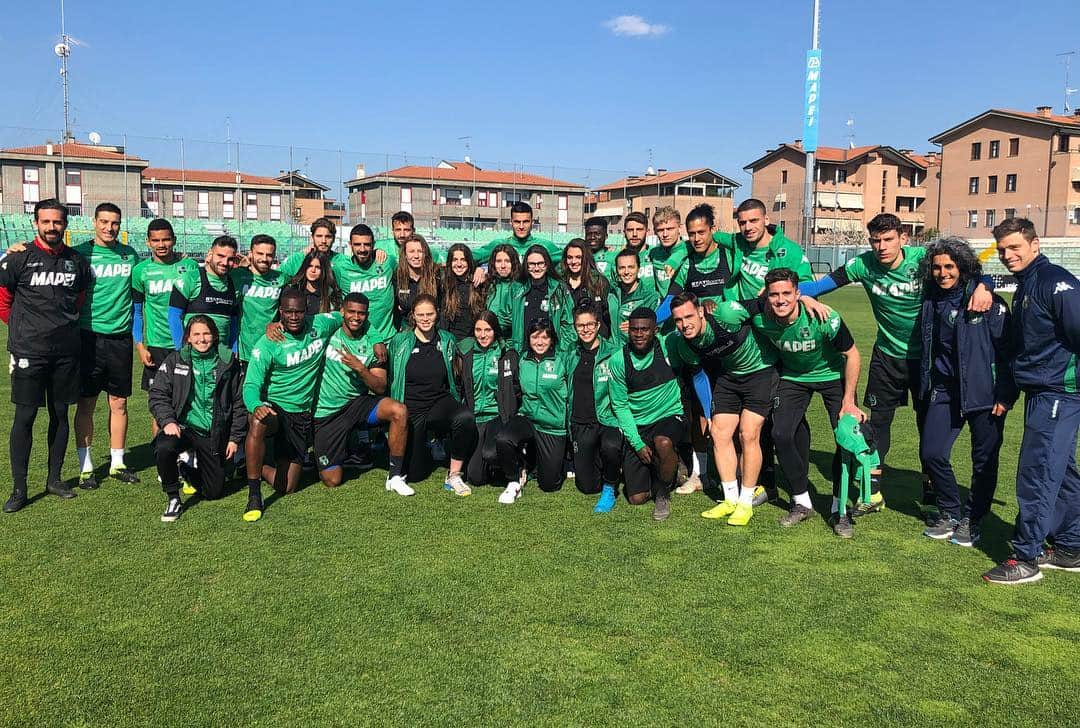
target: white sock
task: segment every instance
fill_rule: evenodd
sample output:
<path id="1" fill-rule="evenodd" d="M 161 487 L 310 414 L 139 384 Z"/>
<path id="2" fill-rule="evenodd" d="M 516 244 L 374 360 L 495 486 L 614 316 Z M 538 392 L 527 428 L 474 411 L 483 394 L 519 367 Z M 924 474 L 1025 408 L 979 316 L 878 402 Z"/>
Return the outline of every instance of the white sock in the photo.
<path id="1" fill-rule="evenodd" d="M 739 492 L 739 486 L 737 481 L 722 481 L 722 487 L 724 495 L 726 501 L 731 502 L 735 502 L 738 500 Z"/>
<path id="2" fill-rule="evenodd" d="M 191 452 L 187 451 L 184 451 L 179 454 L 178 458 L 178 462 L 188 464 L 191 462 L 192 456 Z"/>
<path id="3" fill-rule="evenodd" d="M 754 494 L 755 486 L 747 487 L 743 486 L 739 495 L 739 504 L 752 505 Z"/>
<path id="4" fill-rule="evenodd" d="M 124 448 L 110 448 L 111 464 L 111 468 L 125 468 L 124 457 L 125 452 Z"/>
<path id="5" fill-rule="evenodd" d="M 837 497 L 833 495 L 831 509 L 833 513 L 839 513 L 839 501 Z"/>
<path id="6" fill-rule="evenodd" d="M 88 473 L 93 471 L 93 467 L 90 454 L 90 447 L 77 447 L 77 454 L 80 465 L 80 469 L 82 473 Z"/>
<path id="7" fill-rule="evenodd" d="M 796 504 L 800 505 L 808 509 L 812 509 L 813 507 L 811 499 L 807 491 L 794 496 L 794 500 Z"/>
<path id="8" fill-rule="evenodd" d="M 707 454 L 704 452 L 698 452 L 696 450 L 693 454 L 692 471 L 692 475 L 700 477 L 707 471 Z"/>

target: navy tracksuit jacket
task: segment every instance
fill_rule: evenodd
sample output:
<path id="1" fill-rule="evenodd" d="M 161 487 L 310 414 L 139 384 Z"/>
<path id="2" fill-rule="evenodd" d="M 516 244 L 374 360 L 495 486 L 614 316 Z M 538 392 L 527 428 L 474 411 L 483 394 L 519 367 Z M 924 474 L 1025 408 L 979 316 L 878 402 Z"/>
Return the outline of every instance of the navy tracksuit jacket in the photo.
<path id="1" fill-rule="evenodd" d="M 1016 485 L 1019 510 L 1013 543 L 1017 558 L 1032 560 L 1038 557 L 1047 538 L 1067 550 L 1080 549 L 1080 474 L 1077 470 L 1075 455 L 1080 417 L 1080 393 L 1078 389 L 1078 354 L 1080 350 L 1080 281 L 1069 272 L 1040 255 L 1024 270 L 1017 274 L 1018 286 L 1013 302 L 1013 337 L 1017 348 L 1012 370 L 1016 383 L 1025 393 L 1025 429 L 1020 451 Z"/>

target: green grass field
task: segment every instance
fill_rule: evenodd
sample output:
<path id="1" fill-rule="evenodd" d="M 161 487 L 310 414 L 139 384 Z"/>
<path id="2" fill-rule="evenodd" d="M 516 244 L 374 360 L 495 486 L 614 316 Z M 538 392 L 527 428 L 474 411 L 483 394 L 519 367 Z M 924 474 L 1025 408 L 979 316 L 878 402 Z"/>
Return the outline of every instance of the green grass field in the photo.
<path id="1" fill-rule="evenodd" d="M 42 496 L 20 513 L 0 517 L 3 648 L 0 652 L 0 725 L 14 726 L 542 724 L 549 725 L 1072 725 L 1079 714 L 1080 576 L 1051 571 L 1039 584 L 1014 588 L 986 586 L 978 575 L 1005 554 L 1015 512 L 1014 477 L 1022 417 L 1010 414 L 998 496 L 981 548 L 965 549 L 923 539 L 914 504 L 918 493 L 917 438 L 910 409 L 898 416 L 886 492 L 891 509 L 857 523 L 854 541 L 837 540 L 821 519 L 782 531 L 777 506 L 761 507 L 745 530 L 703 520 L 706 496 L 675 497 L 671 521 L 655 524 L 648 505 L 597 517 L 571 484 L 550 496 L 530 485 L 516 506 L 498 506 L 493 487 L 461 500 L 441 490 L 441 472 L 407 500 L 383 492 L 384 472 L 375 470 L 333 492 L 317 484 L 270 504 L 261 523 L 242 523 L 243 493 L 194 506 L 174 525 L 158 522 L 164 503 L 151 462 L 145 396 L 139 391 L 132 399 L 129 463 L 142 471 L 143 485 L 125 486 L 111 480 L 69 502 Z M 844 314 L 867 361 L 875 332 L 864 294 L 853 287 L 827 299 Z M 818 511 L 827 510 L 830 435 L 819 400 L 811 408 Z M 43 489 L 45 413 L 40 414 L 32 466 L 32 491 Z M 970 474 L 966 435 L 956 445 L 955 462 L 962 483 Z M 107 459 L 104 417 L 98 420 L 97 462 Z M 78 472 L 72 445 L 65 474 Z M 0 408 L 10 408 L 5 376 Z"/>

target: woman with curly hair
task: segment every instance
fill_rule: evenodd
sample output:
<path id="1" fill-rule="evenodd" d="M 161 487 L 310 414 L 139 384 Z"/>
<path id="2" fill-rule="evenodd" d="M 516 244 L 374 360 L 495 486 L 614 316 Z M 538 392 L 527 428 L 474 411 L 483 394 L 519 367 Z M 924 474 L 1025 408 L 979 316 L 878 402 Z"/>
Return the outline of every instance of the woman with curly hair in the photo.
<path id="1" fill-rule="evenodd" d="M 983 314 L 968 310 L 968 301 L 981 276 L 981 263 L 966 241 L 958 237 L 948 237 L 931 242 L 920 265 L 924 296 L 920 316 L 923 349 L 920 363 L 919 400 L 923 422 L 920 443 L 920 461 L 935 486 L 940 516 L 923 531 L 927 537 L 972 547 L 980 538 L 980 520 L 989 513 L 996 484 L 1005 417 L 1019 395 L 1011 373 L 1010 313 L 1005 301 L 995 294 L 991 308 Z M 972 485 L 966 504 L 961 502 L 959 487 L 950 462 L 952 448 L 965 423 L 971 432 Z"/>
<path id="2" fill-rule="evenodd" d="M 310 317 L 322 313 L 330 313 L 341 310 L 342 297 L 326 254 L 312 251 L 304 257 L 298 273 L 292 277 L 286 287 L 296 288 L 306 295 L 306 315 Z"/>
<path id="3" fill-rule="evenodd" d="M 442 297 L 438 271 L 429 245 L 423 236 L 413 233 L 407 237 L 402 246 L 394 276 L 395 286 L 395 307 L 394 322 L 397 329 L 402 330 L 410 325 L 407 319 L 412 309 L 413 302 L 417 295 L 426 294 L 440 301 Z"/>
<path id="4" fill-rule="evenodd" d="M 488 260 L 488 281 L 485 295 L 487 308 L 496 315 L 502 331 L 508 334 L 511 329 L 512 302 L 520 286 L 519 281 L 522 271 L 521 260 L 516 250 L 510 244 L 500 244 L 494 248 Z"/>
<path id="5" fill-rule="evenodd" d="M 597 267 L 592 255 L 583 239 L 575 238 L 565 246 L 560 267 L 561 276 L 570 293 L 575 311 L 586 303 L 603 312 L 600 322 L 600 335 L 606 337 L 610 335 L 610 319 L 607 303 L 611 288 L 607 280 Z"/>
<path id="6" fill-rule="evenodd" d="M 448 331 L 460 342 L 473 336 L 473 326 L 480 312 L 484 310 L 484 296 L 473 284 L 473 276 L 477 267 L 470 248 L 462 243 L 456 243 L 448 249 L 447 260 L 443 273 L 443 297 L 440 314 L 440 327 Z"/>

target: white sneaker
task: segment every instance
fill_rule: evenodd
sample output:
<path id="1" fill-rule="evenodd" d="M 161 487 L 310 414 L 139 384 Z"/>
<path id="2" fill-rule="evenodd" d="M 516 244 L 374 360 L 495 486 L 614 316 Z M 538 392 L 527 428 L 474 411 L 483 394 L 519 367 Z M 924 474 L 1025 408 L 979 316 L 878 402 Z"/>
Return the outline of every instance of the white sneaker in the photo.
<path id="1" fill-rule="evenodd" d="M 503 504 L 512 504 L 520 497 L 522 488 L 520 484 L 515 481 L 511 481 L 507 485 L 503 492 L 498 496 L 498 503 Z"/>
<path id="2" fill-rule="evenodd" d="M 396 476 L 389 478 L 386 482 L 386 491 L 391 491 L 402 496 L 411 496 L 415 494 L 415 490 L 409 486 L 403 476 Z"/>
<path id="3" fill-rule="evenodd" d="M 452 492 L 458 496 L 469 496 L 472 492 L 470 486 L 466 484 L 459 473 L 453 473 L 444 482 L 444 489 Z"/>
<path id="4" fill-rule="evenodd" d="M 699 476 L 695 475 L 690 475 L 685 482 L 674 490 L 675 493 L 679 495 L 689 495 L 703 490 L 703 484 Z"/>

